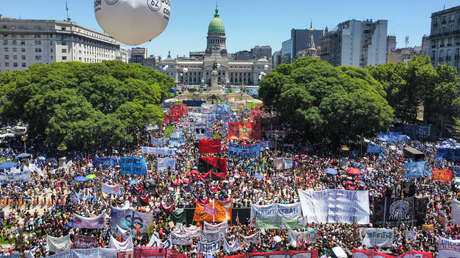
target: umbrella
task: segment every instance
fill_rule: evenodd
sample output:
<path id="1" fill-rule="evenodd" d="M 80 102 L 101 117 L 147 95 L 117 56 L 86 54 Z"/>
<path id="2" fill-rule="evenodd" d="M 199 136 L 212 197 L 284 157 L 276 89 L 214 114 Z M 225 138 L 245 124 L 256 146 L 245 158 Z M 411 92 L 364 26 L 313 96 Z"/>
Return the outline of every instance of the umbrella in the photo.
<path id="1" fill-rule="evenodd" d="M 89 180 L 93 180 L 92 179 L 96 178 L 96 175 L 92 174 L 88 175 L 85 177 Z"/>
<path id="2" fill-rule="evenodd" d="M 264 176 L 259 174 L 257 174 L 256 173 L 255 178 L 260 179 L 264 179 Z"/>
<path id="3" fill-rule="evenodd" d="M 81 182 L 89 181 L 87 180 L 89 179 L 84 176 L 78 176 L 73 179 L 76 181 L 83 181 Z"/>
<path id="4" fill-rule="evenodd" d="M 360 175 L 361 172 L 360 169 L 356 168 L 350 168 L 347 170 L 347 174 L 354 175 Z"/>
<path id="5" fill-rule="evenodd" d="M 137 180 L 130 180 L 129 183 L 129 185 L 132 185 L 137 184 Z"/>
<path id="6" fill-rule="evenodd" d="M 325 171 L 325 173 L 333 175 L 337 175 L 338 173 L 339 172 L 335 169 L 331 168 L 326 168 Z"/>

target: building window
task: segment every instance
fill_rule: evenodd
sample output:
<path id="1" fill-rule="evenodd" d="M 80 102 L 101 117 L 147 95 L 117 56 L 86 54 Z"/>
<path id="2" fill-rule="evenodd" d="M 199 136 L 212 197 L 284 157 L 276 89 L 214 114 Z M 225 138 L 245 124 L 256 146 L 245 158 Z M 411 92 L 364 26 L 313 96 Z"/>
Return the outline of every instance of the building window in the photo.
<path id="1" fill-rule="evenodd" d="M 35 45 L 41 45 L 41 40 L 35 40 Z"/>
<path id="2" fill-rule="evenodd" d="M 25 41 L 21 41 L 21 46 L 25 46 Z"/>
<path id="3" fill-rule="evenodd" d="M 5 64 L 5 67 L 9 67 L 9 63 L 7 61 Z"/>
<path id="4" fill-rule="evenodd" d="M 40 55 L 36 55 L 38 56 L 35 56 L 35 60 L 40 61 L 41 60 L 41 56 Z"/>
<path id="5" fill-rule="evenodd" d="M 9 60 L 9 55 L 6 55 L 4 56 L 5 60 Z"/>
<path id="6" fill-rule="evenodd" d="M 67 53 L 67 49 L 62 49 L 62 53 Z"/>
<path id="7" fill-rule="evenodd" d="M 26 56 L 24 55 L 22 55 L 21 58 L 22 60 L 26 60 Z"/>
<path id="8" fill-rule="evenodd" d="M 67 60 L 67 56 L 62 56 L 62 60 Z"/>
<path id="9" fill-rule="evenodd" d="M 36 34 L 35 33 L 34 38 L 41 38 L 41 35 L 40 34 Z"/>
<path id="10" fill-rule="evenodd" d="M 13 65 L 14 67 L 18 67 L 18 63 L 14 63 Z"/>
<path id="11" fill-rule="evenodd" d="M 3 43 L 3 45 L 8 45 L 8 40 L 4 40 Z"/>
<path id="12" fill-rule="evenodd" d="M 4 49 L 5 52 L 8 52 L 9 50 L 8 46 L 7 48 L 6 46 Z"/>
<path id="13" fill-rule="evenodd" d="M 36 48 L 35 51 L 37 53 L 41 53 L 42 51 L 42 49 L 40 48 Z"/>
<path id="14" fill-rule="evenodd" d="M 13 57 L 14 60 L 17 60 L 18 58 L 17 54 L 16 56 L 15 54 Z"/>
<path id="15" fill-rule="evenodd" d="M 17 43 L 16 39 L 15 41 L 14 39 L 12 42 L 12 45 L 16 45 Z"/>
<path id="16" fill-rule="evenodd" d="M 22 63 L 22 67 L 26 67 L 26 63 Z"/>
<path id="17" fill-rule="evenodd" d="M 17 52 L 17 48 L 13 48 L 13 52 Z"/>
<path id="18" fill-rule="evenodd" d="M 23 48 L 22 47 L 21 52 L 25 53 L 23 52 L 26 52 L 26 50 L 27 49 Z"/>

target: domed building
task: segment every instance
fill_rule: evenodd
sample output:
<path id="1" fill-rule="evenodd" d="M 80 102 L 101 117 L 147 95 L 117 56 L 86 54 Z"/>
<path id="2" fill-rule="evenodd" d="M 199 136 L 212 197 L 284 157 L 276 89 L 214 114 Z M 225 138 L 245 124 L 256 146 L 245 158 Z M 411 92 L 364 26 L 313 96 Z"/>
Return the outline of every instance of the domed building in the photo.
<path id="1" fill-rule="evenodd" d="M 224 87 L 241 86 L 249 87 L 258 85 L 261 78 L 266 74 L 272 70 L 272 64 L 268 57 L 256 60 L 234 60 L 230 58 L 227 51 L 225 26 L 220 16 L 218 7 L 216 9 L 214 15 L 208 26 L 207 43 L 206 50 L 196 57 L 182 58 L 173 58 L 169 55 L 167 59 L 163 60 L 160 64 L 159 70 L 164 73 L 173 77 L 178 84 L 183 84 L 192 87 L 200 86 L 200 88 L 206 90 L 210 89 L 211 81 L 211 73 L 213 70 L 213 65 L 217 63 L 217 80 L 218 84 Z"/>

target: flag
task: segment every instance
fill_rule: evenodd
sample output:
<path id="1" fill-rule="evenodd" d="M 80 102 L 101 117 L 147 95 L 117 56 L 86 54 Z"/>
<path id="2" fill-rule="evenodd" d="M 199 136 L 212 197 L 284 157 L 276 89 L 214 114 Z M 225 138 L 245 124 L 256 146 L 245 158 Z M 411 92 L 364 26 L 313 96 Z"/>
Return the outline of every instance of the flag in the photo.
<path id="1" fill-rule="evenodd" d="M 227 171 L 227 161 L 225 158 L 209 157 L 200 157 L 198 166 L 198 170 L 202 173 L 206 173 L 210 172 L 214 175 L 221 173 L 224 173 L 224 178 Z"/>
<path id="2" fill-rule="evenodd" d="M 232 122 L 228 122 L 228 138 L 231 140 L 248 140 L 250 139 L 255 137 L 253 136 L 259 136 L 257 131 L 255 135 L 254 132 L 254 123 L 250 122 L 238 122 L 234 123 Z"/>
<path id="3" fill-rule="evenodd" d="M 221 201 L 218 200 L 214 201 L 214 208 L 210 208 L 214 210 L 214 215 L 212 215 L 205 211 L 205 205 L 202 204 L 198 201 L 196 205 L 193 221 L 198 222 L 204 222 L 202 221 L 213 222 L 211 221 L 220 222 L 231 221 L 232 209 L 232 202 L 230 201 Z"/>
<path id="4" fill-rule="evenodd" d="M 215 216 L 215 209 L 207 205 L 204 205 L 204 211 L 208 214 L 214 216 Z"/>
<path id="5" fill-rule="evenodd" d="M 221 140 L 219 139 L 215 139 L 213 140 L 200 140 L 199 143 L 199 152 L 202 153 L 220 153 L 221 151 Z"/>
<path id="6" fill-rule="evenodd" d="M 140 228 L 138 223 L 136 221 L 136 225 L 135 228 L 138 235 L 142 235 L 141 234 Z"/>

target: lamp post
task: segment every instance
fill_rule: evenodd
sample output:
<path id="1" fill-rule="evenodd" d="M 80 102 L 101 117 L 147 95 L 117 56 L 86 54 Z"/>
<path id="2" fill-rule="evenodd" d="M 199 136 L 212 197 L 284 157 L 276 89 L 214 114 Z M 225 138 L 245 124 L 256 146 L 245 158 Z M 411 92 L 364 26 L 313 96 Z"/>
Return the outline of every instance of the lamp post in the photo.
<path id="1" fill-rule="evenodd" d="M 24 145 L 24 153 L 28 152 L 26 150 L 26 143 L 28 136 L 29 135 L 25 134 L 22 136 L 22 140 Z"/>

